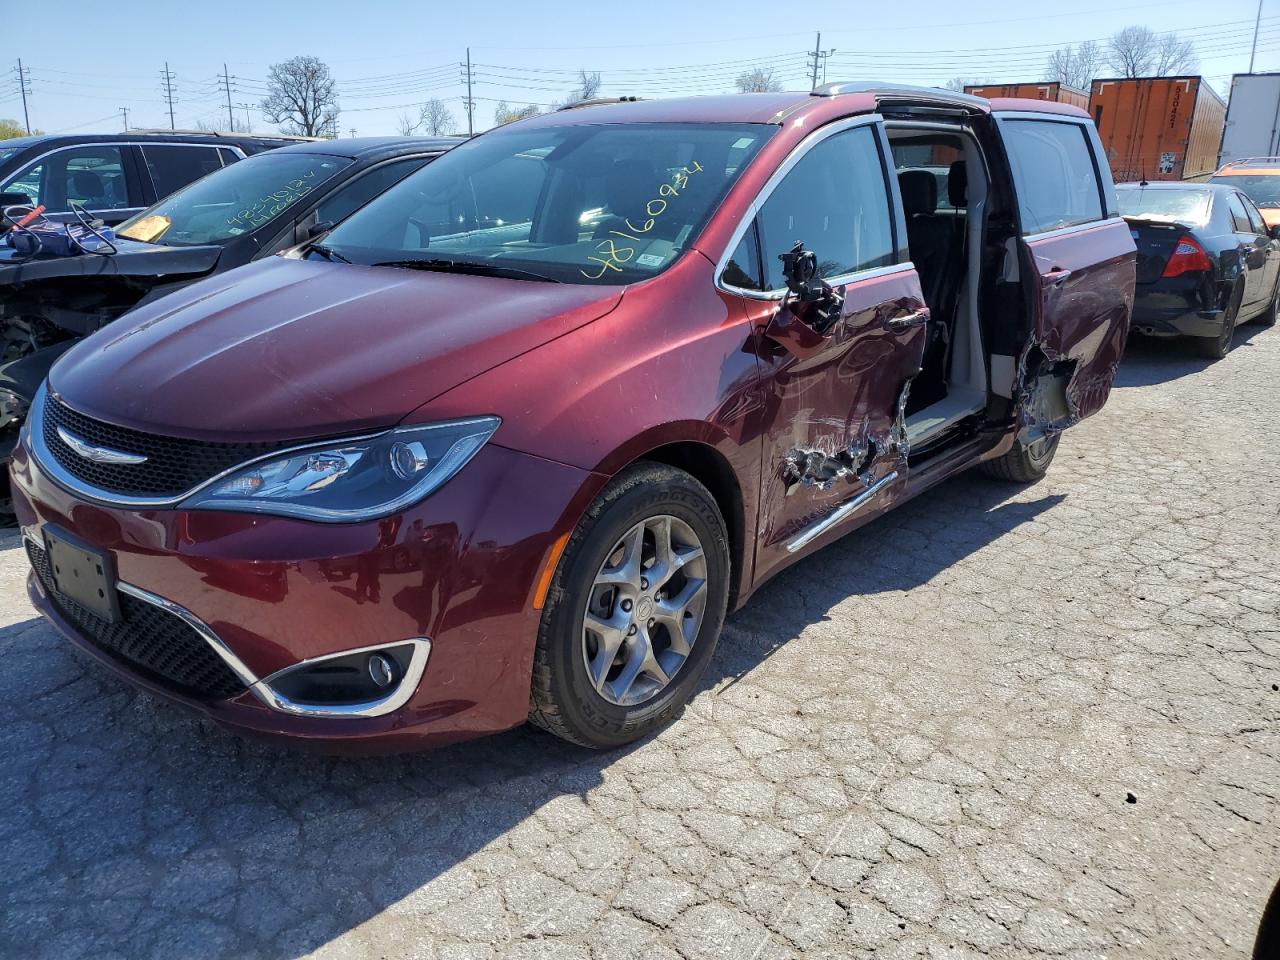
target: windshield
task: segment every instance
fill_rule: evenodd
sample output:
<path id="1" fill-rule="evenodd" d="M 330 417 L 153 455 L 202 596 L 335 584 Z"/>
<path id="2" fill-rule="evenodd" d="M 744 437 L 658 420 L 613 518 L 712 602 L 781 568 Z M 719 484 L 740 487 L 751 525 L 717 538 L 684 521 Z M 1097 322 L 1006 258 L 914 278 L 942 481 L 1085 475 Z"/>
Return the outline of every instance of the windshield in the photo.
<path id="1" fill-rule="evenodd" d="M 694 239 L 732 183 L 776 127 L 757 124 L 632 123 L 515 129 L 487 134 L 458 147 L 411 176 L 339 225 L 326 239 L 325 250 L 353 263 L 432 267 L 576 283 L 621 284 L 649 278 L 669 266 Z"/>
<path id="2" fill-rule="evenodd" d="M 1203 189 L 1175 189 L 1163 188 L 1149 189 L 1138 187 L 1117 189 L 1117 197 L 1121 216 L 1172 220 L 1197 224 L 1203 223 L 1208 219 L 1209 205 L 1209 192 Z"/>
<path id="3" fill-rule="evenodd" d="M 347 159 L 320 155 L 263 153 L 215 172 L 170 196 L 122 224 L 116 231 L 118 235 L 142 242 L 161 242 L 172 245 L 190 245 L 223 243 L 268 224 L 286 212 L 299 201 L 352 162 Z"/>
<path id="4" fill-rule="evenodd" d="M 1232 186 L 1244 193 L 1259 207 L 1280 207 L 1280 175 L 1238 175 L 1214 177 L 1208 182 Z"/>

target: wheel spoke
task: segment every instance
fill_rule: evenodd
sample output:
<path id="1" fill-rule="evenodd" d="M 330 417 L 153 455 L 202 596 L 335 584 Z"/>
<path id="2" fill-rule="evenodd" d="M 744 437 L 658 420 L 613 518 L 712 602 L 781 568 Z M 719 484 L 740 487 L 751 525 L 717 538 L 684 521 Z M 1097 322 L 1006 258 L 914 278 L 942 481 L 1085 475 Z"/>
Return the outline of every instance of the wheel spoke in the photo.
<path id="1" fill-rule="evenodd" d="M 618 650 L 625 638 L 626 630 L 625 617 L 620 617 L 616 611 L 614 616 L 608 619 L 601 618 L 594 614 L 588 613 L 585 619 L 585 626 L 588 631 L 596 635 L 598 641 L 596 654 L 588 664 L 588 669 L 593 685 L 598 692 L 602 690 Z"/>
<path id="2" fill-rule="evenodd" d="M 678 595 L 659 601 L 656 605 L 655 620 L 667 627 L 671 651 L 686 657 L 690 651 L 693 638 L 686 635 L 686 616 L 691 617 L 691 626 L 696 630 L 700 625 L 706 601 L 706 581 L 701 579 L 689 579 Z"/>
<path id="3" fill-rule="evenodd" d="M 617 678 L 609 685 L 616 702 L 626 702 L 634 685 L 641 676 L 648 675 L 655 681 L 659 689 L 669 682 L 669 677 L 655 658 L 651 640 L 648 630 L 642 626 L 632 638 L 627 661 Z"/>
<path id="4" fill-rule="evenodd" d="M 645 523 L 639 523 L 626 533 L 620 542 L 623 551 L 621 560 L 617 565 L 603 568 L 597 575 L 595 583 L 618 586 L 625 585 L 634 588 L 638 588 L 643 550 Z"/>

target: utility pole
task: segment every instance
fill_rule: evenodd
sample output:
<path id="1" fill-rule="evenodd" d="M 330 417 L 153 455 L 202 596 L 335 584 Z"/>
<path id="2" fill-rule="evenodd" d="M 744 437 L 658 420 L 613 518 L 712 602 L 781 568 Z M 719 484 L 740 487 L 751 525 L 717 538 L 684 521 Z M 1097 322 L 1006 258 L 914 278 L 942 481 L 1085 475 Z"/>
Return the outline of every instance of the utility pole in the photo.
<path id="1" fill-rule="evenodd" d="M 17 73 L 23 108 L 24 124 L 27 134 L 31 133 L 27 100 L 27 97 L 30 92 L 29 87 L 29 81 L 30 77 L 29 68 L 24 68 L 21 59 L 18 58 Z"/>
<path id="2" fill-rule="evenodd" d="M 226 63 L 224 61 L 224 70 L 221 78 L 227 101 L 228 119 L 229 123 L 228 132 L 234 132 L 235 123 L 232 109 L 230 76 L 228 72 Z"/>
<path id="3" fill-rule="evenodd" d="M 1254 72 L 1254 67 L 1262 7 L 1262 0 L 1259 0 L 1255 24 L 1249 67 L 1249 73 Z"/>
<path id="4" fill-rule="evenodd" d="M 119 108 L 123 118 L 124 133 L 129 131 L 128 112 L 128 108 L 123 106 Z"/>
<path id="5" fill-rule="evenodd" d="M 357 132 L 357 128 L 352 127 L 348 130 L 350 138 L 356 138 Z"/>
<path id="6" fill-rule="evenodd" d="M 165 92 L 171 124 L 171 130 L 176 129 L 174 116 L 172 83 L 174 76 L 170 70 L 166 61 L 162 75 L 165 86 Z"/>
<path id="7" fill-rule="evenodd" d="M 826 82 L 826 61 L 835 51 L 835 47 L 825 51 L 821 49 L 821 31 L 818 31 L 814 51 L 807 56 L 812 60 L 811 69 L 811 89 L 817 89 L 819 67 L 821 63 L 823 82 Z"/>
<path id="8" fill-rule="evenodd" d="M 466 50 L 465 76 L 467 95 L 465 100 L 468 122 L 468 136 L 474 136 L 473 110 L 474 106 L 474 102 L 472 96 L 472 67 L 471 60 L 470 49 L 469 46 Z"/>
<path id="9" fill-rule="evenodd" d="M 250 104 L 243 102 L 238 105 L 244 110 L 246 121 L 245 133 L 251 132 L 252 125 L 250 117 Z M 232 126 L 234 126 L 234 119 L 232 122 Z"/>

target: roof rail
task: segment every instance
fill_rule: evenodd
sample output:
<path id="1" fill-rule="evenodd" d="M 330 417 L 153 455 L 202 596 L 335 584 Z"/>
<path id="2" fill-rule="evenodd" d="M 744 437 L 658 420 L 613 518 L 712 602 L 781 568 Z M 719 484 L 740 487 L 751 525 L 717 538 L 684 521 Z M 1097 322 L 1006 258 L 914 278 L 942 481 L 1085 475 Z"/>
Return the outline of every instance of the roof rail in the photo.
<path id="1" fill-rule="evenodd" d="M 622 96 L 618 97 L 598 97 L 582 100 L 567 104 L 557 108 L 557 111 L 568 110 L 598 105 L 629 102 L 637 102 L 643 99 L 637 96 Z"/>
<path id="2" fill-rule="evenodd" d="M 869 81 L 840 81 L 823 84 L 812 91 L 810 95 L 823 97 L 854 93 L 869 93 L 880 99 L 924 99 L 950 105 L 985 109 L 988 102 L 985 98 L 935 87 L 899 84 L 891 84 Z"/>
<path id="3" fill-rule="evenodd" d="M 1222 168 L 1255 164 L 1264 165 L 1280 165 L 1280 157 L 1276 156 L 1268 157 L 1250 157 L 1240 158 L 1228 162 L 1222 165 Z"/>
<path id="4" fill-rule="evenodd" d="M 220 138 L 241 138 L 267 140 L 284 140 L 300 142 L 318 142 L 327 138 L 269 132 L 265 133 L 187 129 L 149 128 L 131 128 L 128 132 L 143 135 L 174 136 L 200 136 Z"/>

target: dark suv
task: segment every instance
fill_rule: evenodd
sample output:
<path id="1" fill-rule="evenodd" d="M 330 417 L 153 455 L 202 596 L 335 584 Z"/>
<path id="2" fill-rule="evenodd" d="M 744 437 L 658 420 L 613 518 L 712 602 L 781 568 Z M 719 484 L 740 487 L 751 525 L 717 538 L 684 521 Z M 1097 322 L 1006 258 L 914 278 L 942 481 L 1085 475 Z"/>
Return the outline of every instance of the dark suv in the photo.
<path id="1" fill-rule="evenodd" d="M 304 139 L 282 135 L 264 136 L 200 133 L 130 133 L 111 135 L 35 136 L 0 141 L 0 205 L 41 204 L 50 215 L 69 212 L 69 203 L 77 203 L 109 225 L 115 225 L 196 179 L 247 156 Z"/>
<path id="2" fill-rule="evenodd" d="M 134 681 L 238 729 L 372 748 L 443 743 L 532 721 L 579 745 L 615 747 L 663 726 L 701 686 L 725 616 L 780 570 L 962 470 L 981 464 L 1004 481 L 1034 482 L 1048 471 L 1063 432 L 1105 405 L 1126 343 L 1134 294 L 1135 244 L 1118 212 L 1106 155 L 1085 112 L 1053 102 L 981 99 L 938 90 L 837 84 L 815 90 L 593 105 L 512 123 L 462 144 L 401 181 L 315 243 L 197 283 L 131 313 L 73 347 L 55 364 L 33 403 L 11 465 L 14 504 L 33 569 L 28 588 L 36 607 L 72 640 Z M 946 207 L 940 199 L 935 166 L 946 166 Z"/>

